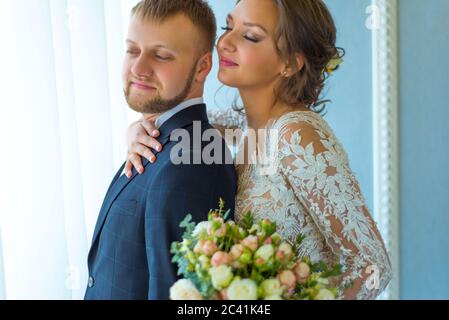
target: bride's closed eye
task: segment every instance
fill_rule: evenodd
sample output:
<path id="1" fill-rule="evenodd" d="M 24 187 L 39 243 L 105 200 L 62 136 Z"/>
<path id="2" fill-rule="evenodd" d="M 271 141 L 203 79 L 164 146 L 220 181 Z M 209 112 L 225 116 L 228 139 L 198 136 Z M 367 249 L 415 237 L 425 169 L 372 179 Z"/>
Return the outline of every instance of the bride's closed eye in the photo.
<path id="1" fill-rule="evenodd" d="M 261 40 L 257 38 L 252 36 L 244 35 L 244 38 L 249 41 L 255 43 L 257 43 L 261 41 Z M 220 28 L 224 31 L 227 31 L 224 33 L 226 33 L 233 30 L 232 28 L 228 27 L 224 27 Z"/>

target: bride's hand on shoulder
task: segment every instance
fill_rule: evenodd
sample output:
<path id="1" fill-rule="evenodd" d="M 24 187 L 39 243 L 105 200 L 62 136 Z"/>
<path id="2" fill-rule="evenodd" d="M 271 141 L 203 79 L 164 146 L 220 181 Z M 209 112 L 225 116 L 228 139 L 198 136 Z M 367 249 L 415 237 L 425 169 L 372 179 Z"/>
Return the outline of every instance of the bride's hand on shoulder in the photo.
<path id="1" fill-rule="evenodd" d="M 127 161 L 124 170 L 125 174 L 128 178 L 132 176 L 132 167 L 136 168 L 137 172 L 141 175 L 144 171 L 144 166 L 143 168 L 141 157 L 145 157 L 151 163 L 155 163 L 156 158 L 152 150 L 159 152 L 161 151 L 163 146 L 157 140 L 160 134 L 159 130 L 156 127 L 154 121 L 142 119 L 135 122 L 130 125 L 127 130 L 126 141 L 128 152 Z"/>

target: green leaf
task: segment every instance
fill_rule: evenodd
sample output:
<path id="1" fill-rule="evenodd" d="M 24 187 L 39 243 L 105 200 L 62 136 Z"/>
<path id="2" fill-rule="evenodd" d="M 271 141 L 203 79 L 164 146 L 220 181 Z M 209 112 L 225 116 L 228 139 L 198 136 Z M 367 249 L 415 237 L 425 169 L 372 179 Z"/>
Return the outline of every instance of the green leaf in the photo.
<path id="1" fill-rule="evenodd" d="M 219 200 L 219 207 L 218 212 L 219 216 L 223 216 L 223 214 L 225 203 L 223 199 L 221 197 Z"/>
<path id="2" fill-rule="evenodd" d="M 306 236 L 302 234 L 299 234 L 296 239 L 296 244 L 298 247 L 302 245 L 303 242 L 306 238 Z"/>
<path id="3" fill-rule="evenodd" d="M 327 271 L 327 265 L 324 261 L 320 261 L 320 262 L 311 265 L 311 271 L 314 273 L 319 273 Z"/>
<path id="4" fill-rule="evenodd" d="M 223 218 L 226 222 L 229 218 L 231 211 L 229 208 L 224 215 Z"/>
<path id="5" fill-rule="evenodd" d="M 181 229 L 182 228 L 184 228 L 188 227 L 188 226 L 192 219 L 192 215 L 188 214 L 180 224 Z"/>
<path id="6" fill-rule="evenodd" d="M 245 214 L 241 221 L 241 224 L 244 229 L 247 230 L 251 229 L 254 223 L 254 219 L 251 213 L 252 212 L 249 212 Z"/>
<path id="7" fill-rule="evenodd" d="M 171 245 L 170 251 L 172 254 L 176 254 L 178 252 L 179 246 L 179 242 L 173 242 Z"/>
<path id="8" fill-rule="evenodd" d="M 293 252 L 297 253 L 303 242 L 306 238 L 307 237 L 302 234 L 299 234 L 296 239 L 295 243 L 292 245 L 293 249 Z"/>
<path id="9" fill-rule="evenodd" d="M 196 226 L 196 224 L 195 222 L 191 222 L 192 220 L 192 215 L 188 214 L 185 218 L 180 224 L 180 227 L 186 230 L 185 231 L 183 235 L 184 240 L 185 239 L 191 239 L 193 238 L 192 234 Z"/>
<path id="10" fill-rule="evenodd" d="M 342 274 L 342 265 L 340 264 L 336 264 L 330 269 L 328 269 L 323 272 L 322 277 L 324 277 L 325 278 L 338 276 Z"/>

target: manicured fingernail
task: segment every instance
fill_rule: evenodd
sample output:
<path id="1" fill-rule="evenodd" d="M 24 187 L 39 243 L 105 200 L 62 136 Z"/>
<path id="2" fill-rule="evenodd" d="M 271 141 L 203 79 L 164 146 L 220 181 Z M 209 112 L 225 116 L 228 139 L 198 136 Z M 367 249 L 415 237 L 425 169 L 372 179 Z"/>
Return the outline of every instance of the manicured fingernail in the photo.
<path id="1" fill-rule="evenodd" d="M 160 132 L 156 130 L 154 131 L 153 131 L 152 135 L 155 136 L 157 136 L 159 133 Z"/>
<path id="2" fill-rule="evenodd" d="M 141 166 L 138 170 L 139 174 L 142 174 L 143 173 L 143 169 Z"/>
<path id="3" fill-rule="evenodd" d="M 126 172 L 126 175 L 128 179 L 132 176 L 131 175 L 130 172 Z"/>
<path id="4" fill-rule="evenodd" d="M 155 162 L 156 158 L 154 156 L 150 158 L 150 162 L 153 163 Z"/>
<path id="5" fill-rule="evenodd" d="M 158 147 L 156 148 L 159 153 L 162 149 L 162 146 L 158 145 L 160 146 L 156 146 Z"/>

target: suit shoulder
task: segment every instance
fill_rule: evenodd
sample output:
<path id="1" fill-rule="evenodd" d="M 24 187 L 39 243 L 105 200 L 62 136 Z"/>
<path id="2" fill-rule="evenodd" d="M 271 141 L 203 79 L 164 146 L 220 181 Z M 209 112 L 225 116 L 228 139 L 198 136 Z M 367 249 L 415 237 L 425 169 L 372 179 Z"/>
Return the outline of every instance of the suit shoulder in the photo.
<path id="1" fill-rule="evenodd" d="M 232 154 L 229 148 L 219 131 L 206 122 L 196 129 L 194 124 L 186 128 L 174 131 L 171 135 L 167 150 L 169 153 L 164 155 L 164 158 L 169 161 L 173 165 L 187 164 L 200 165 L 225 165 L 234 166 Z"/>

